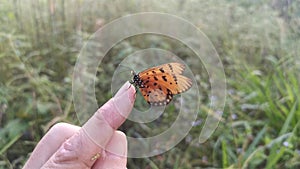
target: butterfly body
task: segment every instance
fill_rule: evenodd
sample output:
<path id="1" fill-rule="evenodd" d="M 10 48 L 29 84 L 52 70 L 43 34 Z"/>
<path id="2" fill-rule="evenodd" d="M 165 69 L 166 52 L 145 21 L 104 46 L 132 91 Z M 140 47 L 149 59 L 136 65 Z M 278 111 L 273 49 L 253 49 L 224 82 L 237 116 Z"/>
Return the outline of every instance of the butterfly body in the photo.
<path id="1" fill-rule="evenodd" d="M 184 64 L 173 62 L 175 63 L 169 63 L 150 68 L 143 71 L 137 74 L 133 72 L 133 78 L 131 83 L 138 87 L 144 98 L 148 103 L 152 105 L 157 106 L 167 105 L 172 100 L 174 95 L 179 94 L 188 90 L 192 85 L 192 80 L 182 75 L 185 68 Z"/>

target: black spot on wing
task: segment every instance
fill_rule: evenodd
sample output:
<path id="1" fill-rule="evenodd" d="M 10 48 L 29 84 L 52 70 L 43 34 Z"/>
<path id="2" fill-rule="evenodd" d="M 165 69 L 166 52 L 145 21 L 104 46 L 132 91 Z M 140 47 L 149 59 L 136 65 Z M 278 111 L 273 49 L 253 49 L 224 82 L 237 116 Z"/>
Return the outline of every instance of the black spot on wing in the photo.
<path id="1" fill-rule="evenodd" d="M 169 68 L 170 68 L 171 72 L 173 72 L 173 68 L 171 64 L 168 64 Z"/>
<path id="2" fill-rule="evenodd" d="M 166 83 L 167 81 L 167 80 L 166 76 L 162 76 L 162 78 Z"/>
<path id="3" fill-rule="evenodd" d="M 167 90 L 167 93 L 170 94 L 171 94 L 171 92 L 168 88 Z"/>
<path id="4" fill-rule="evenodd" d="M 176 83 L 177 85 L 177 78 L 175 74 L 172 75 L 172 76 L 174 80 Z"/>
<path id="5" fill-rule="evenodd" d="M 170 103 L 173 97 L 173 95 L 171 94 L 167 94 L 166 99 L 166 104 Z"/>

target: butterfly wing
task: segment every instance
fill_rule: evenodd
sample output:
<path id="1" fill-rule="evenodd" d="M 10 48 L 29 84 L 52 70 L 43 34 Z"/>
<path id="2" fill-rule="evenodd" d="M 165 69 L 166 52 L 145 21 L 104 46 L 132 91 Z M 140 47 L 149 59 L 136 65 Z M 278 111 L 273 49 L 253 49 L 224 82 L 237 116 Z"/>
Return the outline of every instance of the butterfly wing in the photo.
<path id="1" fill-rule="evenodd" d="M 143 88 L 139 88 L 144 98 L 149 104 L 157 106 L 160 105 L 165 105 L 169 103 L 172 99 L 173 98 L 173 94 L 167 88 L 159 86 L 161 87 L 157 88 L 159 87 L 149 85 L 149 86 Z"/>
<path id="2" fill-rule="evenodd" d="M 185 69 L 185 65 L 184 64 L 173 62 L 175 63 L 169 63 L 161 65 L 147 69 L 139 73 L 140 76 L 149 76 L 154 75 L 158 73 L 162 73 L 177 74 L 182 74 Z"/>
<path id="3" fill-rule="evenodd" d="M 164 105 L 169 103 L 172 99 L 174 94 L 178 94 L 184 92 L 189 89 L 192 85 L 192 80 L 182 75 L 181 75 L 186 67 L 182 64 L 178 63 L 170 63 L 164 64 L 159 66 L 148 69 L 139 73 L 139 78 L 144 86 L 142 88 L 140 85 L 140 90 L 143 96 L 148 103 L 156 105 Z"/>

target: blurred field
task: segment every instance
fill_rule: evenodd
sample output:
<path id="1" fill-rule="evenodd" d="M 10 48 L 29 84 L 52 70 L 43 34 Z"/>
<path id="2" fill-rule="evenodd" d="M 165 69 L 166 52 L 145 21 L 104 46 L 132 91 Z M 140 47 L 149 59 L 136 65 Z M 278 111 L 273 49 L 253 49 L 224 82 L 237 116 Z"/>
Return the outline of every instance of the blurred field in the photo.
<path id="1" fill-rule="evenodd" d="M 172 51 L 187 63 L 194 70 L 202 70 L 198 75 L 204 80 L 200 82 L 201 102 L 197 123 L 185 138 L 175 147 L 166 153 L 149 158 L 128 159 L 128 168 L 178 168 L 182 169 L 197 168 L 300 168 L 300 108 L 299 104 L 300 88 L 300 47 L 300 1 L 265 0 L 259 1 L 236 0 L 196 1 L 89 1 L 75 0 L 71 1 L 39 0 L 17 0 L 9 1 L 5 0 L 0 3 L 0 142 L 0 168 L 21 168 L 37 143 L 49 128 L 57 122 L 65 122 L 79 125 L 72 101 L 72 73 L 80 50 L 89 37 L 99 28 L 115 19 L 132 13 L 152 11 L 174 14 L 191 22 L 207 35 L 215 47 L 224 65 L 227 83 L 227 96 L 225 108 L 221 123 L 210 139 L 203 144 L 198 144 L 198 137 L 209 108 L 208 98 L 210 86 L 204 67 L 197 67 L 189 49 L 180 43 L 158 35 L 135 36 L 118 43 L 107 55 L 97 73 L 96 95 L 100 106 L 113 95 L 110 91 L 112 74 L 123 58 L 138 50 L 153 47 Z M 128 135 L 134 137 L 145 137 L 162 133 L 177 117 L 169 113 L 159 119 L 160 127 L 156 127 L 158 122 L 146 124 L 138 124 L 128 121 L 120 128 Z M 145 106 L 143 100 L 139 99 L 136 103 L 137 108 Z M 175 110 L 176 106 L 170 105 L 169 110 Z"/>

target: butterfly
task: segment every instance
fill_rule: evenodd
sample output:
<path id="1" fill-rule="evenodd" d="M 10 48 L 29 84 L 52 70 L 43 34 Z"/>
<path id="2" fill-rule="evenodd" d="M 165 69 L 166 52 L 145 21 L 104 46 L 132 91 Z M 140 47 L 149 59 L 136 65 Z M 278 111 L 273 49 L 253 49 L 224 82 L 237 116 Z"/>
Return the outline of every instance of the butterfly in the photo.
<path id="1" fill-rule="evenodd" d="M 192 84 L 192 80 L 182 74 L 185 69 L 185 65 L 184 64 L 173 62 L 175 63 L 170 63 L 164 64 L 154 67 L 147 69 L 137 74 L 132 70 L 133 79 L 129 82 L 137 87 L 138 87 L 145 100 L 151 105 L 158 106 L 166 105 L 170 103 L 174 95 L 182 93 L 186 91 L 191 88 Z"/>

